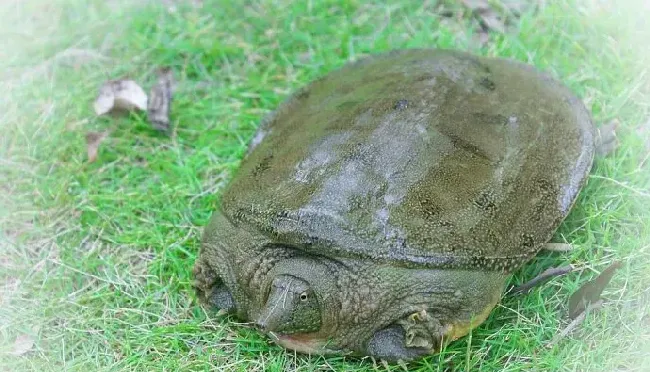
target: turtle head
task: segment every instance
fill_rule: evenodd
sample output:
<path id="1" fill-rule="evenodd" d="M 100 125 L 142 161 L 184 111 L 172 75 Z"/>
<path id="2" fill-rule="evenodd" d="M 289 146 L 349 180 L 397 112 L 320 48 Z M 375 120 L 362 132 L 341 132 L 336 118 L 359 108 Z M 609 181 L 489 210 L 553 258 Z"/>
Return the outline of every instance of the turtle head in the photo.
<path id="1" fill-rule="evenodd" d="M 261 329 L 268 332 L 276 332 L 282 334 L 309 333 L 318 331 L 321 326 L 321 309 L 318 299 L 314 290 L 307 281 L 292 275 L 285 274 L 276 276 L 273 280 L 265 303 L 255 323 Z"/>
<path id="2" fill-rule="evenodd" d="M 277 261 L 266 274 L 257 302 L 250 315 L 256 326 L 266 333 L 276 342 L 286 348 L 309 354 L 321 354 L 340 353 L 337 343 L 332 338 L 337 336 L 337 329 L 341 323 L 340 314 L 341 310 L 340 295 L 337 279 L 342 273 L 340 268 L 335 268 L 328 258 L 317 256 L 308 256 L 292 251 L 291 256 Z"/>

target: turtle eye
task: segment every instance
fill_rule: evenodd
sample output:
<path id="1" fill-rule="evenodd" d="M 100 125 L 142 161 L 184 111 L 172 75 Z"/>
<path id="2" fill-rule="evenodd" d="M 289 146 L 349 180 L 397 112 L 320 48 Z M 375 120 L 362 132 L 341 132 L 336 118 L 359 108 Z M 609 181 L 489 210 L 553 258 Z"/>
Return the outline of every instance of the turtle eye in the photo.
<path id="1" fill-rule="evenodd" d="M 299 299 L 303 302 L 307 301 L 308 297 L 308 296 L 307 292 L 302 292 L 299 297 L 301 298 Z"/>

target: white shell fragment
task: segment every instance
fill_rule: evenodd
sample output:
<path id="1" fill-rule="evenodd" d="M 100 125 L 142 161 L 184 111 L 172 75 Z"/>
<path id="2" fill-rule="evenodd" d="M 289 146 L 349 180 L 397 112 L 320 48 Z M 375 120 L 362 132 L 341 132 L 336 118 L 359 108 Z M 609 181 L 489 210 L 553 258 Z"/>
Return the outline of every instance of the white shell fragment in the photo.
<path id="1" fill-rule="evenodd" d="M 104 83 L 99 90 L 99 94 L 94 103 L 94 109 L 97 115 L 102 115 L 114 111 L 129 111 L 138 110 L 145 111 L 147 108 L 147 95 L 143 89 L 133 80 L 112 80 Z"/>

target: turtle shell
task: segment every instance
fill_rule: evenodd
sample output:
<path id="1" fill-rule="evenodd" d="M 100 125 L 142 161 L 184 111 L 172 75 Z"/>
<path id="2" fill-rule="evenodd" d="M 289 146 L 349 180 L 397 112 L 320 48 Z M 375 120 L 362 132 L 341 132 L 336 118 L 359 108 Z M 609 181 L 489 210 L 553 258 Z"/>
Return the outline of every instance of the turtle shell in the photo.
<path id="1" fill-rule="evenodd" d="M 409 49 L 367 57 L 324 76 L 295 93 L 261 123 L 238 172 L 222 195 L 222 213 L 235 225 L 265 234 L 270 244 L 288 245 L 306 253 L 334 258 L 353 257 L 406 266 L 511 271 L 532 257 L 552 235 L 571 208 L 591 168 L 594 151 L 594 131 L 591 119 L 582 102 L 560 83 L 525 64 L 509 60 L 480 57 L 457 51 Z"/>

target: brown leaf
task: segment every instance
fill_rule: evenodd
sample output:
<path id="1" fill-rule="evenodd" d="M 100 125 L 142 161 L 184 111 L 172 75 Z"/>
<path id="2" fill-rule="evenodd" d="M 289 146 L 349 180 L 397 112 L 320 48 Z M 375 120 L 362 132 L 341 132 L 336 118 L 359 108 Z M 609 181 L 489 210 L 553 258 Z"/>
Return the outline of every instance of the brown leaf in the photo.
<path id="1" fill-rule="evenodd" d="M 615 151 L 618 146 L 618 142 L 616 134 L 616 130 L 620 123 L 617 119 L 614 119 L 597 129 L 597 133 L 595 141 L 596 147 L 596 151 L 599 156 L 606 156 L 610 154 Z"/>
<path id="2" fill-rule="evenodd" d="M 607 285 L 615 272 L 621 265 L 620 261 L 615 261 L 602 272 L 594 279 L 586 283 L 571 296 L 569 300 L 569 317 L 574 319 L 582 313 L 592 303 L 598 302 L 604 289 Z"/>
<path id="3" fill-rule="evenodd" d="M 480 24 L 484 31 L 493 30 L 503 33 L 505 32 L 505 19 L 489 4 L 487 0 L 462 0 L 463 5 L 469 9 Z"/>
<path id="4" fill-rule="evenodd" d="M 88 162 L 91 163 L 95 161 L 97 157 L 99 146 L 104 139 L 106 138 L 109 133 L 107 130 L 103 132 L 90 132 L 86 134 L 87 151 L 88 157 Z"/>
<path id="5" fill-rule="evenodd" d="M 35 343 L 33 337 L 27 334 L 22 334 L 17 336 L 14 342 L 12 350 L 9 354 L 16 356 L 20 356 L 25 354 L 30 351 L 33 347 Z"/>
<path id="6" fill-rule="evenodd" d="M 478 14 L 479 17 L 479 21 L 484 29 L 489 30 L 494 30 L 500 33 L 505 33 L 505 20 L 496 12 L 492 10 L 482 12 Z"/>
<path id="7" fill-rule="evenodd" d="M 143 89 L 134 81 L 125 79 L 121 80 L 113 80 L 105 82 L 100 88 L 98 95 L 94 103 L 94 109 L 97 115 L 103 115 L 110 112 L 139 110 L 143 111 L 147 109 L 147 96 Z"/>
<path id="8" fill-rule="evenodd" d="M 174 81 L 173 74 L 170 68 L 161 68 L 158 73 L 158 81 L 152 88 L 150 92 L 150 98 L 148 103 L 147 112 L 148 119 L 152 126 L 158 130 L 168 132 L 170 121 L 169 117 L 172 98 L 172 93 Z"/>

